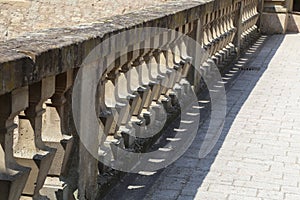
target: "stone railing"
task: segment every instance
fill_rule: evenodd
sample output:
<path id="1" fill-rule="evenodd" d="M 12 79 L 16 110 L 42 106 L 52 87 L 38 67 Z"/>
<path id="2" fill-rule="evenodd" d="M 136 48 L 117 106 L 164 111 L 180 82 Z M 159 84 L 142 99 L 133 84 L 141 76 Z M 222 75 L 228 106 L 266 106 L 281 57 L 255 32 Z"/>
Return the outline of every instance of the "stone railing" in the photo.
<path id="1" fill-rule="evenodd" d="M 97 176 L 107 172 L 106 167 L 98 165 L 97 161 L 80 142 L 76 130 L 72 116 L 72 89 L 77 72 L 86 56 L 105 39 L 122 31 L 145 27 L 160 27 L 178 31 L 194 39 L 208 52 L 209 58 L 201 67 L 202 73 L 206 73 L 214 62 L 223 68 L 257 35 L 258 29 L 256 25 L 259 15 L 257 11 L 258 0 L 216 0 L 214 1 L 178 1 L 140 11 L 104 20 L 100 23 L 63 29 L 51 29 L 37 33 L 33 33 L 0 44 L 0 106 L 0 193 L 1 199 L 18 199 L 22 196 L 38 199 L 45 195 L 51 198 L 72 199 L 77 197 L 81 199 L 94 199 L 98 189 Z M 98 85 L 97 112 L 106 136 L 105 144 L 113 143 L 126 149 L 134 145 L 134 140 L 128 136 L 128 132 L 134 131 L 140 134 L 148 134 L 141 125 L 150 119 L 159 123 L 168 108 L 174 106 L 171 102 L 187 94 L 187 84 L 194 85 L 195 91 L 201 88 L 200 79 L 190 67 L 192 58 L 185 43 L 173 35 L 157 31 L 152 37 L 130 38 L 123 44 L 113 44 L 100 56 L 103 63 L 114 61 L 103 74 Z M 114 51 L 114 45 L 123 45 L 126 53 Z M 178 55 L 167 53 L 162 47 L 177 51 Z M 151 44 L 157 48 L 143 49 L 145 44 Z M 153 67 L 150 63 L 158 63 L 157 67 Z M 99 157 L 106 152 L 102 148 Z M 131 51 L 135 47 L 139 47 L 137 51 Z"/>

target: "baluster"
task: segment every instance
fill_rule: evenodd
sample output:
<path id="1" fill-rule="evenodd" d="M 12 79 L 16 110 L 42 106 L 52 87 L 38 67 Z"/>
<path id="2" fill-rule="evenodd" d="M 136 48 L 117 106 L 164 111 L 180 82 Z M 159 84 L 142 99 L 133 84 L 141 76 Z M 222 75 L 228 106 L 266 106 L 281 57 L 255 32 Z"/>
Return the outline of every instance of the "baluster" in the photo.
<path id="1" fill-rule="evenodd" d="M 51 199 L 56 198 L 56 195 L 61 192 L 61 195 L 65 196 L 69 196 L 67 183 L 64 181 L 68 174 L 68 162 L 70 158 L 71 149 L 73 144 L 73 134 L 69 130 L 69 118 L 71 113 L 70 106 L 71 100 L 66 98 L 66 94 L 69 90 L 73 83 L 73 69 L 66 72 L 58 75 L 57 75 L 55 79 L 55 92 L 53 96 L 46 103 L 46 112 L 43 116 L 43 132 L 42 139 L 47 146 L 57 149 L 52 165 L 49 171 L 50 177 L 47 177 L 44 187 L 40 193 L 45 194 Z"/>
<path id="2" fill-rule="evenodd" d="M 233 45 L 232 46 L 234 35 L 235 37 L 236 29 L 233 24 L 233 16 L 235 16 L 235 11 L 236 13 L 235 6 L 236 5 L 231 5 L 228 9 L 228 29 L 230 33 L 229 40 L 230 42 L 229 47 L 230 47 L 234 46 Z"/>
<path id="3" fill-rule="evenodd" d="M 138 98 L 137 95 L 131 94 L 128 91 L 127 84 L 128 81 L 124 72 L 125 71 L 120 71 L 120 74 L 117 87 L 116 89 L 118 92 L 118 98 L 125 99 L 127 99 L 128 100 L 129 110 L 127 114 L 123 119 L 121 122 L 120 127 L 118 131 L 120 133 L 118 133 L 120 136 L 121 134 L 124 139 L 124 144 L 126 148 L 128 148 L 133 144 L 134 140 L 135 139 L 130 136 L 135 135 L 135 130 L 131 125 L 130 127 L 129 122 L 131 119 L 132 115 L 137 103 Z"/>
<path id="4" fill-rule="evenodd" d="M 232 4 L 230 7 L 229 5 L 226 9 L 226 30 L 228 34 L 227 45 L 231 42 L 232 35 L 234 34 L 234 30 L 233 32 L 231 25 L 230 27 L 230 23 L 232 8 Z"/>
<path id="5" fill-rule="evenodd" d="M 226 7 L 222 9 L 222 15 L 222 30 L 223 40 L 224 40 L 222 48 L 223 48 L 220 52 L 220 53 L 222 56 L 222 62 L 226 62 L 226 60 L 229 56 L 228 46 L 230 41 L 230 34 L 228 26 L 228 7 Z"/>
<path id="6" fill-rule="evenodd" d="M 144 56 L 145 65 L 147 66 L 149 76 L 149 80 L 152 82 L 155 82 L 155 84 L 152 89 L 151 98 L 150 96 L 151 101 L 150 103 L 150 100 L 144 105 L 149 106 L 154 103 L 151 102 L 154 100 L 156 105 L 157 103 L 159 107 L 160 103 L 160 102 L 156 101 L 159 99 L 161 92 L 163 88 L 162 84 L 163 80 L 165 77 L 164 75 L 159 73 L 158 66 L 156 58 L 157 54 L 157 49 L 159 42 L 159 37 L 155 36 L 150 38 L 150 39 L 151 40 L 146 42 L 150 42 L 150 46 L 153 48 Z"/>
<path id="7" fill-rule="evenodd" d="M 158 50 L 157 49 L 162 45 L 159 36 L 154 36 L 150 38 L 150 46 L 153 48 L 144 56 L 144 60 L 148 70 L 149 78 L 152 82 L 156 82 L 152 89 L 153 91 L 150 98 L 151 100 L 150 106 L 153 111 L 154 109 L 155 116 L 155 120 L 160 121 L 161 121 L 165 120 L 166 114 L 164 109 L 163 109 L 161 94 L 164 88 L 166 76 L 167 75 L 162 73 L 159 69 L 160 65 L 159 58 L 160 54 Z"/>
<path id="8" fill-rule="evenodd" d="M 180 53 L 178 41 L 179 41 L 179 34 L 174 33 L 173 31 L 170 31 L 166 33 L 167 42 L 164 48 L 163 54 L 165 58 L 166 61 L 166 65 L 167 69 L 171 71 L 171 74 L 169 83 L 168 88 L 171 89 L 173 88 L 175 84 L 178 77 L 181 76 L 182 69 L 184 64 L 183 61 L 185 55 L 181 55 Z M 168 91 L 168 96 L 170 96 Z"/>
<path id="9" fill-rule="evenodd" d="M 151 92 L 147 99 L 145 103 L 144 108 L 148 109 L 152 103 L 153 100 L 155 95 L 157 95 L 159 91 L 159 81 L 155 79 L 151 76 L 151 70 L 149 64 L 152 54 L 153 49 L 149 49 L 147 53 L 143 56 L 143 61 L 141 65 L 140 72 L 142 75 L 142 80 L 143 84 L 149 83 L 148 84 Z M 149 39 L 145 41 L 145 46 L 151 46 L 151 40 Z"/>
<path id="10" fill-rule="evenodd" d="M 188 51 L 187 44 L 185 43 L 186 41 L 181 37 L 179 41 L 179 50 L 181 57 L 182 61 L 181 62 L 183 66 L 181 73 L 181 78 L 183 78 L 187 79 L 189 70 L 190 70 L 191 63 L 193 58 L 188 55 Z M 193 26 L 192 28 L 192 23 L 188 24 L 184 25 L 186 26 L 182 26 L 182 30 L 181 28 L 182 34 L 187 35 L 191 32 L 192 32 Z M 178 83 L 178 78 L 177 81 Z"/>
<path id="11" fill-rule="evenodd" d="M 211 24 L 210 28 L 211 32 L 211 37 L 212 49 L 211 56 L 213 56 L 215 52 L 215 50 L 217 47 L 217 42 L 215 32 L 215 12 L 213 11 L 210 16 L 211 16 L 211 21 L 210 25 Z"/>
<path id="12" fill-rule="evenodd" d="M 148 70 L 146 71 L 147 70 L 142 68 L 146 67 L 147 69 L 147 66 L 144 59 L 145 55 L 149 53 L 150 50 L 146 51 L 145 49 L 145 45 L 146 45 L 145 41 L 143 41 L 139 43 L 139 55 L 138 60 L 137 58 L 133 64 L 133 65 L 137 73 L 139 86 L 140 85 L 143 88 L 145 88 L 145 91 L 143 93 L 143 100 L 140 108 L 138 114 L 139 112 L 140 117 L 144 117 L 144 113 L 142 113 L 143 108 L 147 108 L 147 104 L 148 105 L 152 95 L 152 90 L 155 83 L 154 81 L 150 81 L 149 79 L 149 75 Z"/>
<path id="13" fill-rule="evenodd" d="M 224 39 L 222 34 L 221 31 L 221 10 L 217 10 L 216 13 L 216 20 L 215 18 L 216 24 L 215 23 L 216 36 L 217 38 L 215 39 L 218 41 L 217 44 L 217 48 L 215 50 L 215 56 L 214 54 L 213 58 L 215 61 L 215 63 L 220 64 L 222 60 L 222 54 L 221 56 L 220 52 L 223 48 L 224 43 Z"/>
<path id="14" fill-rule="evenodd" d="M 239 10 L 238 11 L 239 7 L 239 5 L 240 4 L 236 3 L 235 4 L 231 6 L 230 22 L 230 26 L 233 34 L 232 35 L 231 41 L 233 44 L 234 40 L 235 35 L 236 37 L 237 31 L 237 26 L 236 28 L 234 24 L 235 22 L 235 16 L 238 14 Z"/>
<path id="15" fill-rule="evenodd" d="M 136 107 L 137 101 L 136 95 L 130 93 L 127 88 L 128 80 L 124 71 L 120 70 L 118 73 L 116 86 L 115 90 L 116 92 L 116 99 L 119 101 L 128 101 L 128 112 L 126 116 L 124 114 L 124 116 L 121 120 L 121 124 L 119 125 L 126 125 L 128 122 L 130 118 L 133 113 L 134 108 Z"/>
<path id="16" fill-rule="evenodd" d="M 205 14 L 203 27 L 203 38 L 202 43 L 203 47 L 208 53 L 210 55 L 211 48 L 211 44 L 209 38 L 209 14 L 207 14 L 209 13 Z"/>
<path id="17" fill-rule="evenodd" d="M 236 3 L 236 11 L 234 20 L 234 24 L 237 29 L 237 31 L 233 42 L 234 42 L 235 47 L 238 55 L 239 56 L 241 50 L 242 36 L 243 27 L 242 22 L 243 11 L 244 5 L 243 6 L 244 1 L 241 1 Z"/>
<path id="18" fill-rule="evenodd" d="M 222 48 L 223 50 L 226 41 L 225 40 L 226 37 L 225 36 L 224 32 L 222 28 L 223 22 L 223 18 L 224 16 L 223 9 L 221 8 L 217 11 L 218 15 L 217 19 L 218 23 L 217 29 L 218 31 L 218 36 L 220 40 L 220 45 L 218 51 L 217 50 L 218 56 L 218 62 L 221 63 L 223 59 L 222 54 L 221 54 L 222 52 Z"/>
<path id="19" fill-rule="evenodd" d="M 131 93 L 139 96 L 139 100 L 133 112 L 134 117 L 135 116 L 139 116 L 140 115 L 143 108 L 147 99 L 149 92 L 149 88 L 143 87 L 141 84 L 138 71 L 138 65 L 139 64 L 135 63 L 137 65 L 132 66 L 130 70 L 127 72 L 129 75 L 129 80 L 130 88 Z"/>
<path id="20" fill-rule="evenodd" d="M 224 31 L 226 34 L 226 43 L 224 47 L 226 49 L 225 53 L 226 51 L 226 58 L 230 56 L 229 55 L 228 47 L 231 42 L 231 38 L 232 32 L 230 28 L 230 6 L 229 6 L 224 9 Z"/>
<path id="21" fill-rule="evenodd" d="M 160 56 L 161 51 L 157 49 L 162 45 L 161 42 L 162 42 L 160 37 L 159 36 L 155 36 L 150 39 L 151 47 L 154 47 L 151 54 L 150 58 L 148 62 L 146 62 L 150 71 L 151 79 L 157 80 L 159 87 L 158 91 L 157 92 L 153 97 L 153 100 L 158 102 L 160 105 L 161 95 L 162 91 L 166 88 L 165 87 L 167 79 L 166 74 L 162 73 L 160 70 Z"/>
<path id="22" fill-rule="evenodd" d="M 223 43 L 223 47 L 221 51 L 220 52 L 222 56 L 222 62 L 226 62 L 227 56 L 228 58 L 228 53 L 227 48 L 229 41 L 229 36 L 230 34 L 228 30 L 227 17 L 227 11 L 228 7 L 224 7 L 222 10 L 221 16 L 222 16 L 221 30 L 222 32 L 224 42 Z"/>
<path id="23" fill-rule="evenodd" d="M 220 15 L 219 16 L 219 27 L 220 35 L 222 39 L 222 43 L 221 50 L 226 46 L 226 37 L 227 35 L 224 29 L 225 23 L 225 8 L 221 8 L 219 11 Z"/>
<path id="24" fill-rule="evenodd" d="M 214 55 L 218 52 L 221 47 L 222 42 L 220 37 L 218 27 L 219 29 L 219 13 L 217 9 L 215 12 L 214 10 L 214 21 L 213 32 L 215 44 L 213 55 L 214 53 L 213 58 L 217 61 L 215 56 L 217 55 Z"/>
<path id="25" fill-rule="evenodd" d="M 214 52 L 215 47 L 215 43 L 213 33 L 213 12 L 208 15 L 209 16 L 208 29 L 208 38 L 209 42 L 211 45 L 210 51 L 209 55 L 212 56 Z"/>
<path id="26" fill-rule="evenodd" d="M 222 14 L 221 9 L 220 9 L 216 11 L 217 15 L 217 17 L 216 22 L 217 20 L 216 29 L 216 33 L 219 40 L 219 46 L 217 52 L 218 52 L 222 49 L 224 44 L 224 40 L 222 30 Z"/>
<path id="27" fill-rule="evenodd" d="M 235 32 L 235 28 L 231 26 L 233 25 L 231 23 L 232 15 L 233 11 L 234 13 L 233 6 L 231 5 L 226 8 L 226 30 L 228 34 L 227 38 L 226 49 L 226 59 L 227 57 L 229 61 L 230 60 L 229 58 L 231 55 L 233 51 L 234 47 L 232 43 L 232 40 L 234 36 Z"/>
<path id="28" fill-rule="evenodd" d="M 52 148 L 46 146 L 42 140 L 42 130 L 43 115 L 45 111 L 43 107 L 44 102 L 54 94 L 55 88 L 55 81 L 54 77 L 48 77 L 37 83 L 35 83 L 29 86 L 29 107 L 25 111 L 25 112 L 19 115 L 19 137 L 18 142 L 15 147 L 14 155 L 18 163 L 25 166 L 32 168 L 26 185 L 23 192 L 24 194 L 33 196 L 33 198 L 41 198 L 40 191 L 44 184 L 44 182 L 51 166 L 53 159 L 55 155 L 56 149 Z"/>
<path id="29" fill-rule="evenodd" d="M 105 90 L 106 92 L 106 88 L 105 88 L 107 80 L 106 81 L 106 76 L 102 76 L 99 83 L 97 93 L 98 105 L 98 110 L 100 121 L 100 126 L 103 130 L 103 131 L 106 136 L 110 134 L 115 132 L 116 123 L 115 122 L 113 113 L 110 109 L 106 107 L 105 97 L 106 95 Z"/>
<path id="30" fill-rule="evenodd" d="M 167 45 L 168 41 L 168 35 L 167 33 L 163 33 L 161 34 L 160 35 L 160 46 L 162 50 L 160 50 L 157 52 L 158 54 L 157 58 L 158 66 L 159 73 L 166 77 L 162 80 L 165 80 L 162 82 L 163 88 L 161 91 L 162 98 L 165 94 L 166 96 L 167 91 L 172 88 L 171 85 L 173 81 L 172 78 L 172 73 L 176 73 L 168 67 L 168 59 L 166 56 L 164 48 Z M 164 97 L 163 99 L 166 101 L 168 101 L 169 100 Z"/>
<path id="31" fill-rule="evenodd" d="M 17 126 L 14 122 L 14 118 L 22 111 L 28 107 L 28 87 L 24 87 L 15 90 L 11 92 L 0 96 L 0 104 L 3 105 L 0 110 L 0 144 L 1 142 L 0 151 L 0 189 L 1 199 L 16 200 L 20 199 L 21 194 L 24 188 L 31 170 L 30 168 L 19 165 L 15 160 L 13 156 L 14 136 L 14 130 Z"/>
<path id="32" fill-rule="evenodd" d="M 114 127 L 112 127 L 108 133 L 108 135 L 113 135 L 118 136 L 116 135 L 115 135 L 122 120 L 126 112 L 128 112 L 128 106 L 126 106 L 126 103 L 128 102 L 118 101 L 116 98 L 116 91 L 115 91 L 117 83 L 116 82 L 117 78 L 116 77 L 117 75 L 115 71 L 113 70 L 106 75 L 106 78 L 104 82 L 105 88 L 105 100 L 104 100 L 106 108 L 109 109 L 114 117 Z"/>
<path id="33" fill-rule="evenodd" d="M 190 84 L 188 80 L 189 73 L 192 60 L 192 57 L 188 56 L 188 48 L 185 40 L 181 37 L 178 42 L 179 43 L 178 48 L 179 46 L 179 52 L 181 56 L 183 65 L 180 76 L 178 77 L 176 77 L 176 87 L 174 87 L 178 95 L 178 97 L 185 97 L 183 98 L 179 98 L 180 100 L 183 99 L 188 99 L 188 96 L 191 95 L 191 89 Z M 188 35 L 193 29 L 193 25 L 191 24 L 186 24 L 180 28 L 180 31 L 183 33 L 181 34 Z M 178 89 L 181 88 L 183 89 Z"/>
<path id="34" fill-rule="evenodd" d="M 246 31 L 248 31 L 249 17 L 248 13 L 249 9 L 249 2 L 247 1 L 243 1 L 244 3 L 244 8 L 242 16 L 242 39 L 243 37 L 242 43 L 244 43 L 247 38 L 246 36 L 248 32 Z"/>

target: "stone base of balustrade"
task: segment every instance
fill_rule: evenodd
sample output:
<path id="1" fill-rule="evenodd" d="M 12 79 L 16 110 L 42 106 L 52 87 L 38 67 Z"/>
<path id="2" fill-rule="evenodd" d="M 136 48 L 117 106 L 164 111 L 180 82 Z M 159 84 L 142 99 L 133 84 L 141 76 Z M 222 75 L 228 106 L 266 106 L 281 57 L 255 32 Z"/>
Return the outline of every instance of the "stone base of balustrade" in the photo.
<path id="1" fill-rule="evenodd" d="M 40 191 L 41 195 L 46 196 L 50 199 L 64 200 L 66 199 L 71 200 L 75 200 L 74 196 L 72 193 L 72 192 L 67 184 L 59 179 L 59 177 L 47 177 L 44 184 L 43 188 Z"/>
<path id="2" fill-rule="evenodd" d="M 300 18 L 299 11 L 297 14 L 289 13 L 288 16 L 287 28 L 286 32 L 293 33 L 299 33 L 300 31 Z"/>
<path id="3" fill-rule="evenodd" d="M 20 156 L 16 157 L 16 160 L 20 165 L 25 166 L 31 168 L 31 172 L 30 173 L 25 187 L 23 191 L 23 194 L 31 196 L 36 195 L 35 192 L 35 188 L 36 186 L 41 187 L 43 186 L 44 180 L 46 177 L 53 160 L 56 150 L 54 149 L 50 149 L 50 147 L 48 151 L 42 151 L 37 154 L 34 155 L 33 154 L 31 158 L 29 155 L 22 157 Z"/>
<path id="4" fill-rule="evenodd" d="M 260 29 L 263 35 L 264 34 L 281 34 L 285 33 L 286 22 L 287 14 L 285 13 L 262 13 L 261 20 L 261 25 Z"/>
<path id="5" fill-rule="evenodd" d="M 71 150 L 73 143 L 73 138 L 72 136 L 64 135 L 62 140 L 58 141 L 44 141 L 45 145 L 52 148 L 57 149 L 55 156 L 53 160 L 52 165 L 50 169 L 48 174 L 51 175 L 58 176 L 62 175 L 64 176 L 67 170 L 66 169 L 66 161 L 70 160 L 68 159 L 71 152 Z"/>
<path id="6" fill-rule="evenodd" d="M 0 191 L 1 199 L 14 200 L 18 200 L 24 188 L 30 173 L 30 168 L 24 167 L 19 167 L 19 168 L 15 170 L 10 170 L 9 168 L 8 172 L 1 172 L 0 175 Z"/>

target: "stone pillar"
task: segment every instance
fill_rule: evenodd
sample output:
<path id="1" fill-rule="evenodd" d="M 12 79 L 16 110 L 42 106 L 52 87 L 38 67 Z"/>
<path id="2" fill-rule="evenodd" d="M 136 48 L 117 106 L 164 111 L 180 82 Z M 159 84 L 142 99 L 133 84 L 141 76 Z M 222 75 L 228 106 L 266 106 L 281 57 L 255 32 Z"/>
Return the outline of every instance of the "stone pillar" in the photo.
<path id="1" fill-rule="evenodd" d="M 237 57 L 239 56 L 240 52 L 241 45 L 242 31 L 243 31 L 242 24 L 243 13 L 244 1 L 241 1 L 237 3 L 237 12 L 234 21 L 234 26 L 237 29 L 236 34 L 234 38 L 233 43 L 236 49 Z"/>
<path id="2" fill-rule="evenodd" d="M 196 93 L 200 92 L 201 87 L 201 79 L 200 68 L 202 64 L 201 56 L 203 56 L 202 53 L 203 52 L 198 52 L 202 49 L 195 47 L 194 48 L 195 54 L 194 52 L 195 58 L 195 64 L 199 64 L 193 68 L 192 67 L 193 75 L 193 83 L 195 90 Z M 198 42 L 199 46 L 203 47 L 203 41 L 204 31 L 203 27 L 204 21 L 204 17 L 206 15 L 203 15 L 203 17 L 200 19 L 194 22 L 194 40 Z M 200 70 L 198 71 L 195 70 Z"/>
<path id="3" fill-rule="evenodd" d="M 40 190 L 43 186 L 53 160 L 56 150 L 45 145 L 42 140 L 42 118 L 45 111 L 43 107 L 43 103 L 49 98 L 53 95 L 55 87 L 55 81 L 54 77 L 48 77 L 39 82 L 33 84 L 29 86 L 29 107 L 25 111 L 19 115 L 19 132 L 18 141 L 15 147 L 14 155 L 18 163 L 25 166 L 32 168 L 26 185 L 23 192 L 24 194 L 29 195 L 33 197 L 33 199 L 37 199 L 41 198 Z"/>
<path id="4" fill-rule="evenodd" d="M 42 139 L 47 146 L 57 149 L 52 165 L 49 171 L 49 174 L 51 177 L 46 178 L 45 189 L 42 193 L 57 199 L 60 196 L 69 196 L 68 191 L 67 184 L 64 182 L 66 177 L 68 176 L 68 165 L 71 151 L 73 143 L 73 134 L 69 130 L 69 118 L 71 114 L 70 105 L 71 102 L 70 99 L 66 99 L 66 92 L 69 90 L 73 83 L 73 71 L 72 69 L 64 73 L 57 75 L 55 79 L 55 92 L 53 96 L 46 103 L 46 112 L 43 116 L 43 132 Z M 60 195 L 54 195 L 55 193 L 60 193 Z"/>
<path id="5" fill-rule="evenodd" d="M 30 172 L 30 168 L 21 166 L 17 164 L 13 156 L 13 142 L 14 129 L 18 126 L 14 123 L 14 119 L 17 114 L 22 111 L 25 110 L 28 105 L 28 87 L 17 89 L 7 94 L 0 96 L 0 105 L 2 105 L 0 111 L 0 175 L 0 191 L 1 199 L 18 200 L 20 197 Z"/>
<path id="6" fill-rule="evenodd" d="M 257 25 L 260 31 L 261 27 L 261 20 L 263 12 L 264 6 L 264 0 L 259 0 L 258 3 L 258 11 L 260 16 L 259 17 L 258 22 L 257 20 Z"/>

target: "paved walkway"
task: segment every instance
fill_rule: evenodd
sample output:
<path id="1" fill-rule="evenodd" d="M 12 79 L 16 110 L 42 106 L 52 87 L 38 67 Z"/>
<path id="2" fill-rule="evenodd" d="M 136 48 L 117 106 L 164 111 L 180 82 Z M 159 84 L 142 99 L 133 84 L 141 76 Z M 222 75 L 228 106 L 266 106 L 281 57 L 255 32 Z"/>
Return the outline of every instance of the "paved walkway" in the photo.
<path id="1" fill-rule="evenodd" d="M 204 123 L 197 137 L 191 147 L 180 159 L 158 174 L 154 180 L 141 177 L 138 181 L 133 180 L 127 184 L 128 191 L 122 193 L 122 199 L 170 200 L 176 199 L 180 200 L 203 199 L 211 200 L 216 199 L 236 199 L 240 200 L 255 199 L 277 199 L 300 200 L 300 194 L 300 61 L 300 34 L 292 35 L 277 35 L 269 37 L 262 37 L 248 53 L 250 57 L 241 58 L 238 64 L 243 64 L 248 58 L 250 62 L 243 67 L 255 70 L 246 70 L 236 75 L 235 67 L 227 77 L 238 76 L 231 84 L 227 91 L 228 111 L 225 126 L 222 134 L 216 146 L 210 154 L 204 159 L 198 160 L 199 143 L 202 138 L 201 133 L 208 126 L 208 122 Z M 151 182 L 150 186 L 144 187 L 147 182 Z M 256 54 L 252 54 L 257 48 L 259 49 Z M 258 46 L 263 43 L 262 47 Z"/>

